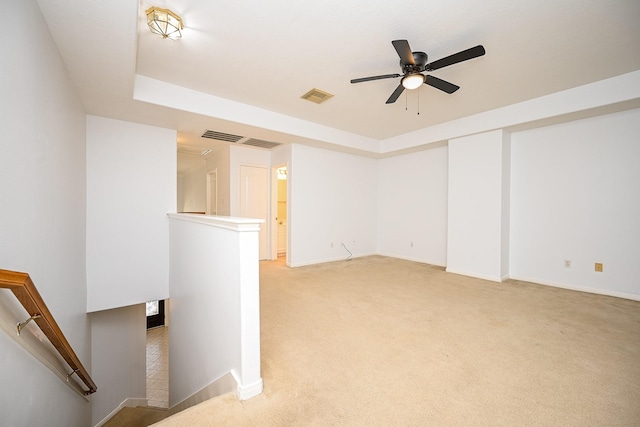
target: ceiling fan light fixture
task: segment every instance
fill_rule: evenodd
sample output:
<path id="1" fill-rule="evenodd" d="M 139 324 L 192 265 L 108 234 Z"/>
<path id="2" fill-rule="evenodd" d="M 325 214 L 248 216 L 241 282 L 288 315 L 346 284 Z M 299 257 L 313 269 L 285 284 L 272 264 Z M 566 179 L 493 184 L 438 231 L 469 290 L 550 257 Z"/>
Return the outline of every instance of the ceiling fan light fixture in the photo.
<path id="1" fill-rule="evenodd" d="M 153 6 L 146 10 L 147 20 L 148 27 L 152 33 L 160 35 L 164 39 L 168 38 L 174 40 L 182 37 L 183 24 L 181 18 L 171 10 Z"/>
<path id="2" fill-rule="evenodd" d="M 402 80 L 402 84 L 406 89 L 411 90 L 415 89 L 419 87 L 424 83 L 425 79 L 424 75 L 418 73 L 410 74 L 405 76 Z"/>

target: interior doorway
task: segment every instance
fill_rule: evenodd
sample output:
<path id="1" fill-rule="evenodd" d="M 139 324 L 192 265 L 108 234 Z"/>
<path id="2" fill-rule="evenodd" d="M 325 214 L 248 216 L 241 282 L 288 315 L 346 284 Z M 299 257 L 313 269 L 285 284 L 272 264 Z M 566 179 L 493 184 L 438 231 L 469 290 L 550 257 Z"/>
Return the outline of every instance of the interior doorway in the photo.
<path id="1" fill-rule="evenodd" d="M 217 215 L 217 169 L 214 169 L 207 172 L 207 187 L 206 191 L 207 196 L 206 207 L 206 215 Z"/>
<path id="2" fill-rule="evenodd" d="M 276 236 L 277 257 L 286 257 L 287 251 L 288 204 L 287 201 L 287 176 L 288 174 L 287 165 L 276 168 L 276 188 L 274 192 L 276 196 L 277 209 L 275 218 Z"/>
<path id="3" fill-rule="evenodd" d="M 169 300 L 150 301 L 146 305 L 147 328 L 146 333 L 146 394 L 149 407 L 169 408 L 169 379 L 168 375 L 169 367 L 169 336 L 168 319 L 167 319 Z"/>

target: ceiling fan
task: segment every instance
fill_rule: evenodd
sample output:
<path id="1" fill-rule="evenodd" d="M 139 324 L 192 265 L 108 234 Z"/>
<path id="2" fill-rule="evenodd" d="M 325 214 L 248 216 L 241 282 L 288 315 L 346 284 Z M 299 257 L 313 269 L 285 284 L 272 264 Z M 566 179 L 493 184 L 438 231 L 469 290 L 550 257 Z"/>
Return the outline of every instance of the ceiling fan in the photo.
<path id="1" fill-rule="evenodd" d="M 421 74 L 424 72 L 428 72 L 484 55 L 485 51 L 484 47 L 480 45 L 470 48 L 427 64 L 428 56 L 425 52 L 412 52 L 407 40 L 394 40 L 392 43 L 400 58 L 400 64 L 403 74 L 390 74 L 368 77 L 353 79 L 349 82 L 353 84 L 367 81 L 402 77 L 401 82 L 388 99 L 385 104 L 394 103 L 405 89 L 416 89 L 423 83 L 431 86 L 450 94 L 459 89 L 459 86 L 433 76 Z"/>

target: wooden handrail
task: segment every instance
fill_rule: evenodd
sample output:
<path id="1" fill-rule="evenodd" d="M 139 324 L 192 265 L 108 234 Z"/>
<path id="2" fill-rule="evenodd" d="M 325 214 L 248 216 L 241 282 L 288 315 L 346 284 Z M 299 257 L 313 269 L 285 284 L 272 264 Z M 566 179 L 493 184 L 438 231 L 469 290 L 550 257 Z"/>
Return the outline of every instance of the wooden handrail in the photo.
<path id="1" fill-rule="evenodd" d="M 89 395 L 97 391 L 97 387 L 84 367 L 59 327 L 57 323 L 36 288 L 28 273 L 24 273 L 0 269 L 0 288 L 7 288 L 13 293 L 52 344 L 71 368 L 73 370 L 69 376 L 75 373 L 85 383 L 89 390 L 84 391 L 85 395 Z"/>

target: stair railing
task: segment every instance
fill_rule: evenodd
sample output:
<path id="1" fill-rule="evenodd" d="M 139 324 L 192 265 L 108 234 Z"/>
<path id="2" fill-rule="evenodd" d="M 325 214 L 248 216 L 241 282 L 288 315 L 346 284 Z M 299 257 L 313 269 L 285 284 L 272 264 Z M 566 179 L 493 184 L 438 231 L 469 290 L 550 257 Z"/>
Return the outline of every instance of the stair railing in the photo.
<path id="1" fill-rule="evenodd" d="M 72 375 L 76 374 L 89 389 L 83 391 L 85 396 L 96 392 L 98 388 L 82 364 L 52 315 L 28 274 L 14 271 L 0 269 L 0 288 L 5 288 L 10 290 L 26 310 L 30 317 L 26 320 L 17 324 L 18 336 L 26 324 L 33 320 L 73 371 L 67 375 L 67 382 Z"/>

